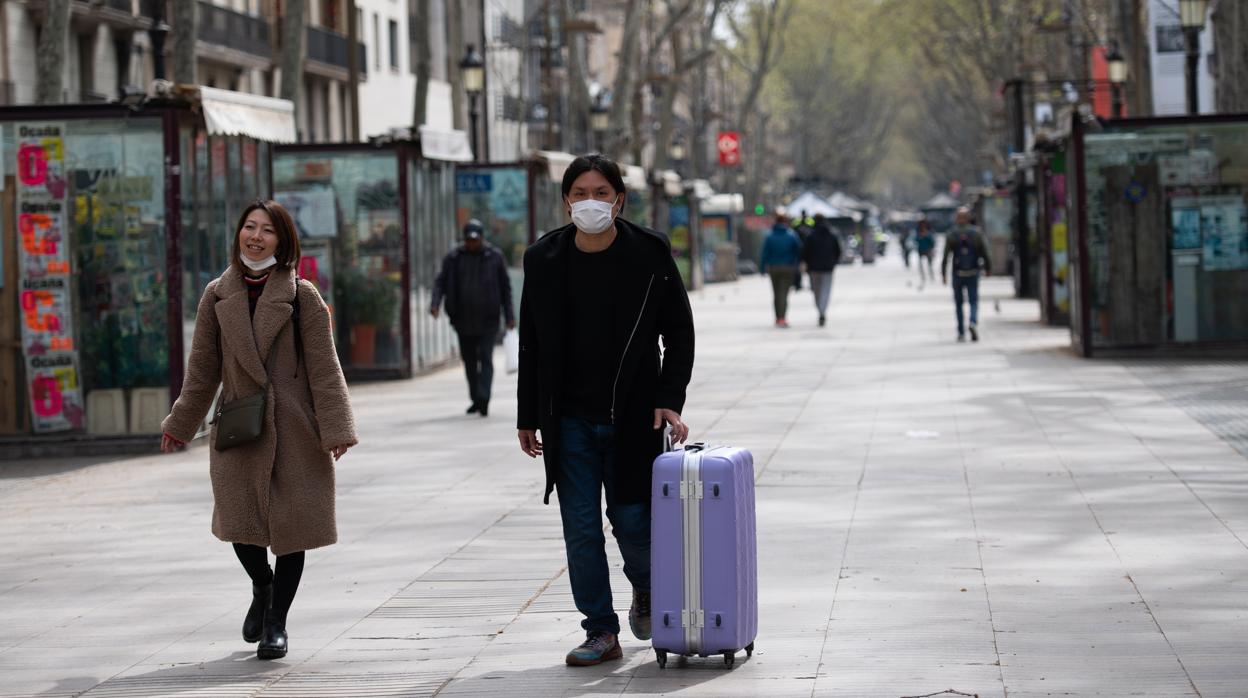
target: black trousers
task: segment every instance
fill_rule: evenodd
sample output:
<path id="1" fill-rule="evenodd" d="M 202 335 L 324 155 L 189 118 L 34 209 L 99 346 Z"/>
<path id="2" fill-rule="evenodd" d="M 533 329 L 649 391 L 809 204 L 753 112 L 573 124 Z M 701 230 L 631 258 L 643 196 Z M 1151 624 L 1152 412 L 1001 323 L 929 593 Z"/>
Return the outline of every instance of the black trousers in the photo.
<path id="1" fill-rule="evenodd" d="M 471 400 L 474 405 L 488 406 L 491 396 L 493 372 L 492 359 L 497 333 L 492 333 L 485 335 L 473 335 L 457 333 Z"/>
<path id="2" fill-rule="evenodd" d="M 305 555 L 303 551 L 277 556 L 275 571 L 269 567 L 267 548 L 253 545 L 234 543 L 233 547 L 237 556 L 254 584 L 260 585 L 273 584 L 273 608 L 283 613 L 288 611 L 292 603 L 300 582 L 304 565 Z"/>

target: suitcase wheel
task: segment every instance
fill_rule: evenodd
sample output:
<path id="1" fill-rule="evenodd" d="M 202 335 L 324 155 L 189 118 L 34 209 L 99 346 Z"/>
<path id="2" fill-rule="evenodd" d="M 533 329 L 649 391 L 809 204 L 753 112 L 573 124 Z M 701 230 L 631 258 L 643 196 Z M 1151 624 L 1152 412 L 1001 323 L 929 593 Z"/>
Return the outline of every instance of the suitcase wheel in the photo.
<path id="1" fill-rule="evenodd" d="M 748 657 L 752 657 L 754 649 L 754 642 L 749 643 L 744 649 Z"/>
<path id="2" fill-rule="evenodd" d="M 724 662 L 726 666 L 730 669 L 734 668 L 735 662 L 735 654 L 731 652 L 724 652 Z"/>
<path id="3" fill-rule="evenodd" d="M 660 669 L 664 669 L 667 664 L 667 651 L 665 650 L 655 648 L 656 658 Z"/>

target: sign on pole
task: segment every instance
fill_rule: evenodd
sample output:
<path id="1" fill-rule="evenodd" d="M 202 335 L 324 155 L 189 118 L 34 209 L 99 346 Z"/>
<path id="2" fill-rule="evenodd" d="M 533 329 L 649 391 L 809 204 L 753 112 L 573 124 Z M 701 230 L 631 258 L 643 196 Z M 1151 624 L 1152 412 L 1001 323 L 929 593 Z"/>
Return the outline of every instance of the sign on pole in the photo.
<path id="1" fill-rule="evenodd" d="M 721 166 L 730 167 L 734 167 L 740 165 L 741 161 L 740 142 L 739 134 L 734 131 L 722 131 L 718 133 L 717 143 L 717 147 L 719 155 L 719 162 Z"/>

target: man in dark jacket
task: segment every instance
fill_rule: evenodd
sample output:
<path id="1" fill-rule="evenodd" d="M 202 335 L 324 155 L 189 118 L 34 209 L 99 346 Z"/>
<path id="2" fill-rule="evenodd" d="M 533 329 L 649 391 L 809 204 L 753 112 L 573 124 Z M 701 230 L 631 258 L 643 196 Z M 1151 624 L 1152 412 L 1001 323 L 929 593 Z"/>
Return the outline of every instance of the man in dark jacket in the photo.
<path id="1" fill-rule="evenodd" d="M 587 666 L 622 657 L 619 619 L 613 608 L 600 505 L 605 489 L 606 512 L 623 557 L 625 574 L 634 589 L 629 623 L 637 639 L 650 638 L 650 487 L 653 461 L 662 452 L 664 425 L 671 425 L 674 442 L 685 441 L 689 428 L 680 420 L 694 359 L 694 331 L 689 300 L 665 236 L 617 217 L 625 204 L 625 186 L 617 164 L 599 154 L 573 160 L 562 181 L 563 205 L 574 223 L 544 236 L 524 254 L 525 277 L 521 305 L 517 427 L 521 450 L 531 457 L 544 456 L 546 475 L 545 499 L 557 487 L 572 592 L 588 638 L 565 657 L 568 665 Z"/>
<path id="2" fill-rule="evenodd" d="M 834 270 L 841 257 L 842 249 L 838 236 L 824 217 L 820 214 L 816 214 L 814 224 L 803 248 L 804 259 L 810 276 L 810 283 L 819 317 L 819 327 L 825 326 L 827 309 L 830 297 Z"/>
<path id="3" fill-rule="evenodd" d="M 483 417 L 488 416 L 493 374 L 492 356 L 499 332 L 500 308 L 508 329 L 515 327 L 511 287 L 505 260 L 501 252 L 483 239 L 483 225 L 472 218 L 463 227 L 464 243 L 446 255 L 434 284 L 430 313 L 437 318 L 444 301 L 447 314 L 457 333 L 471 398 L 468 414 L 478 413 Z"/>
<path id="4" fill-rule="evenodd" d="M 942 271 L 942 283 L 949 284 L 948 276 L 951 266 L 953 273 L 953 289 L 957 327 L 957 342 L 965 342 L 964 321 L 962 304 L 965 297 L 969 306 L 969 330 L 972 341 L 977 342 L 979 338 L 977 323 L 978 317 L 978 284 L 981 272 L 991 269 L 991 262 L 985 241 L 976 226 L 972 225 L 970 210 L 964 207 L 957 210 L 955 227 L 946 235 L 941 267 Z"/>

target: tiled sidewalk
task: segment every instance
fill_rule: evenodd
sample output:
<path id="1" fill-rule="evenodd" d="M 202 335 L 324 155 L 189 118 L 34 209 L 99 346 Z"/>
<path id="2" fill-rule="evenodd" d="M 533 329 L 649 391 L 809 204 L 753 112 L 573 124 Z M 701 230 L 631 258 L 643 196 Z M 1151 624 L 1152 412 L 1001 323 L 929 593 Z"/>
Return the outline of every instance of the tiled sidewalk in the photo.
<path id="1" fill-rule="evenodd" d="M 768 286 L 759 278 L 709 288 L 694 299 L 699 355 L 687 415 L 697 437 L 751 447 L 758 470 L 761 628 L 755 655 L 728 672 L 717 658 L 659 670 L 645 644 L 625 635 L 625 661 L 587 669 L 566 668 L 561 658 L 581 637 L 566 578 L 557 509 L 541 505 L 541 467 L 520 454 L 514 438 L 514 377 L 499 375 L 491 418 L 463 417 L 466 390 L 458 370 L 405 382 L 352 388 L 364 442 L 339 464 L 339 546 L 312 552 L 290 622 L 292 653 L 283 661 L 260 663 L 238 634 L 250 587 L 228 547 L 210 537 L 206 450 L 102 463 L 47 475 L 29 464 L 0 469 L 0 696 L 365 696 L 490 695 L 916 696 L 950 690 L 983 696 L 1248 696 L 1248 363 L 1082 360 L 1070 354 L 1067 331 L 1039 326 L 1034 302 L 1014 301 L 1004 280 L 986 282 L 981 344 L 955 344 L 947 289 L 915 289 L 894 258 L 876 267 L 838 270 L 829 328 L 817 329 L 809 291 L 795 296 L 791 331 L 770 328 Z M 627 609 L 628 586 L 615 570 L 620 612 Z"/>

